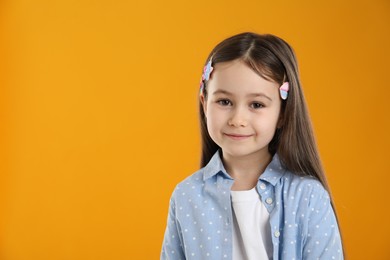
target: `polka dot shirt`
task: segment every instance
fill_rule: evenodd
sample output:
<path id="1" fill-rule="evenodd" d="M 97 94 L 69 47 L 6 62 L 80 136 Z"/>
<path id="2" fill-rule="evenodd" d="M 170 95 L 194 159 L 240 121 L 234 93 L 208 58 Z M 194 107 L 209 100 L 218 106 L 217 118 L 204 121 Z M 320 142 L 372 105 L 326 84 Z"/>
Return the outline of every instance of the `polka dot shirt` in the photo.
<path id="1" fill-rule="evenodd" d="M 276 154 L 259 179 L 256 189 L 262 201 L 270 215 L 270 223 L 273 248 L 273 259 L 291 260 L 306 259 L 343 259 L 341 240 L 337 223 L 328 193 L 318 181 L 311 177 L 300 177 L 291 173 L 283 168 Z M 177 185 L 171 197 L 168 218 L 161 255 L 161 259 L 232 259 L 232 229 L 233 219 L 230 192 L 233 180 L 226 171 L 222 162 L 218 151 L 207 165 Z"/>

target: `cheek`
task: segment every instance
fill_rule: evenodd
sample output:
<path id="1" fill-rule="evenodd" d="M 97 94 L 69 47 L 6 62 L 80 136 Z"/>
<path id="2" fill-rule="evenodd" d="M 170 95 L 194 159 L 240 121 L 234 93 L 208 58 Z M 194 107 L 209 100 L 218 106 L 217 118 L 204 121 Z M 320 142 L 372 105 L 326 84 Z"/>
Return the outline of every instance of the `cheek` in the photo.
<path id="1" fill-rule="evenodd" d="M 279 118 L 279 113 L 275 113 L 272 113 L 265 117 L 261 117 L 256 120 L 254 120 L 255 124 L 255 128 L 259 130 L 265 134 L 269 134 L 273 135 L 276 129 Z"/>
<path id="2" fill-rule="evenodd" d="M 218 122 L 217 118 L 219 117 L 215 117 L 212 113 L 208 113 L 207 120 L 207 124 L 209 131 L 210 131 L 216 127 L 217 124 L 218 126 Z"/>
<path id="3" fill-rule="evenodd" d="M 215 132 L 223 126 L 223 115 L 222 115 L 211 109 L 209 109 L 207 115 L 207 124 L 209 133 Z"/>

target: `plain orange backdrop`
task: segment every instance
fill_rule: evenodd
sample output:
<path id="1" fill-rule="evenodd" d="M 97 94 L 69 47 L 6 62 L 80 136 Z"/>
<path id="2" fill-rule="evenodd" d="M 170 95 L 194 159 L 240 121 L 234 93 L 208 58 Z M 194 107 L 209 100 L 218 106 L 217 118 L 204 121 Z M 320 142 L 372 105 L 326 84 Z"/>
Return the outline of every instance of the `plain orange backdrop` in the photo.
<path id="1" fill-rule="evenodd" d="M 17 0 L 0 2 L 0 116 L 1 120 L 0 197 L 1 209 L 0 260 L 21 260 L 158 259 L 166 221 L 169 197 L 175 185 L 198 168 L 200 151 L 197 102 L 199 81 L 204 61 L 212 47 L 224 38 L 243 31 L 276 34 L 290 43 L 297 53 L 303 85 L 313 122 L 320 150 L 335 199 L 349 259 L 390 259 L 389 242 L 390 225 L 389 192 L 390 171 L 388 166 L 390 139 L 389 81 L 390 37 L 390 2 L 386 0 L 358 1 L 288 1 L 234 1 L 212 0 L 187 1 L 177 0 L 155 1 Z"/>

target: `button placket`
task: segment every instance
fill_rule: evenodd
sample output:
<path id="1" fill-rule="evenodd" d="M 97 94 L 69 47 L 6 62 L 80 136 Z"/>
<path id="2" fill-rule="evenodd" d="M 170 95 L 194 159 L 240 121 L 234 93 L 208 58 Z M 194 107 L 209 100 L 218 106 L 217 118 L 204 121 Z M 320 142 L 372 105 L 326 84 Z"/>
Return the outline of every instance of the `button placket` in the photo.
<path id="1" fill-rule="evenodd" d="M 265 202 L 269 205 L 271 205 L 273 203 L 273 199 L 271 197 L 267 197 L 269 198 L 266 198 Z"/>

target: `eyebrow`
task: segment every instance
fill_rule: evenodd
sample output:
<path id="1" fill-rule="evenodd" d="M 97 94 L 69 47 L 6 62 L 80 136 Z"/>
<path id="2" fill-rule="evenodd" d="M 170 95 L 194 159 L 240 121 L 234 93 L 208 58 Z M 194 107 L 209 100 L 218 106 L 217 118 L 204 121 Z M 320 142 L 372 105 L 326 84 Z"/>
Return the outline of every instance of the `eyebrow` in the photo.
<path id="1" fill-rule="evenodd" d="M 250 93 L 252 94 L 248 94 L 247 97 L 264 97 L 270 100 L 271 102 L 272 100 L 272 99 L 263 93 Z M 230 96 L 234 95 L 232 93 L 225 90 L 218 89 L 220 90 L 217 90 L 212 93 L 213 95 L 220 94 L 225 94 Z"/>

